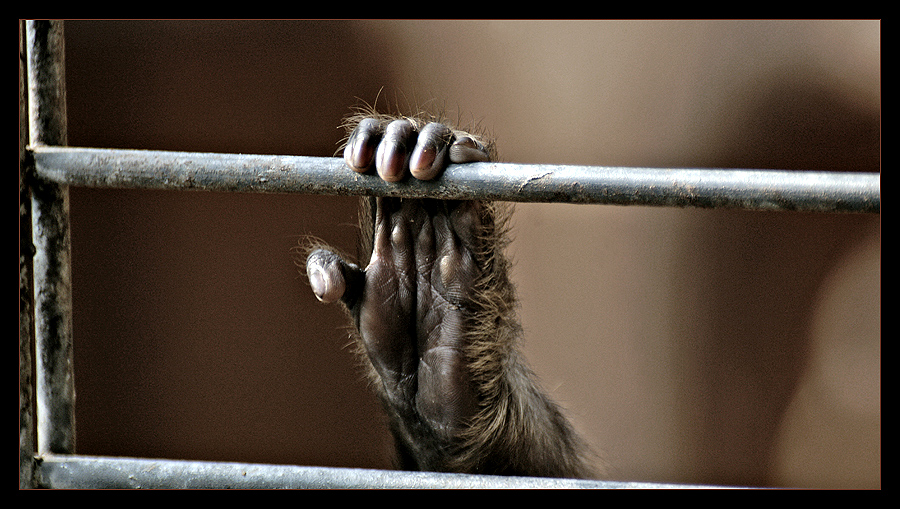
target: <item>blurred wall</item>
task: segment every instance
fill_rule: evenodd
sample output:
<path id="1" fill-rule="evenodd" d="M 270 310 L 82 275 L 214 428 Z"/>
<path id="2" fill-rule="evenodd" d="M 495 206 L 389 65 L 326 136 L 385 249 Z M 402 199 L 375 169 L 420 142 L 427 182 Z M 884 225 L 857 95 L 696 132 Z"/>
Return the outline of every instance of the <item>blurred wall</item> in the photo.
<path id="1" fill-rule="evenodd" d="M 83 146 L 331 156 L 338 146 L 340 120 L 358 100 L 434 105 L 481 124 L 496 136 L 503 159 L 510 162 L 673 167 L 716 167 L 880 171 L 881 74 L 879 21 L 303 22 L 71 22 L 65 24 L 70 145 Z M 528 355 L 535 369 L 618 479 L 749 485 L 881 487 L 880 386 L 880 216 L 802 214 L 571 205 L 519 205 L 513 254 Z M 390 466 L 390 442 L 379 409 L 351 356 L 340 310 L 316 303 L 290 252 L 302 235 L 317 235 L 350 252 L 354 249 L 355 198 L 72 189 L 78 453 L 383 468 Z"/>

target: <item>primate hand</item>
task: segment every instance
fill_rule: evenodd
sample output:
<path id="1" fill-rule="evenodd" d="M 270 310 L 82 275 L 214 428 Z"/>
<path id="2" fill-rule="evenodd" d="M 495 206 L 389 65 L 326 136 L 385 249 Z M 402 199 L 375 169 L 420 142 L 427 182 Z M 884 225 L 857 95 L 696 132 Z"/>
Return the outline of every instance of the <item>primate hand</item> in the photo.
<path id="1" fill-rule="evenodd" d="M 508 262 L 502 252 L 505 243 L 503 221 L 493 203 L 478 201 L 450 201 L 429 199 L 371 198 L 366 200 L 361 221 L 364 252 L 358 266 L 325 248 L 314 249 L 307 257 L 307 272 L 313 292 L 321 302 L 343 302 L 355 324 L 361 349 L 369 362 L 396 437 L 401 466 L 408 469 L 528 475 L 584 476 L 576 438 L 553 404 L 540 392 L 515 347 L 520 331 L 515 315 L 515 296 L 508 278 Z M 492 160 L 492 147 L 473 136 L 437 122 L 428 123 L 405 118 L 364 117 L 350 131 L 344 154 L 345 163 L 359 173 L 373 172 L 389 183 L 409 178 L 434 179 L 450 164 Z"/>
<path id="2" fill-rule="evenodd" d="M 420 429 L 407 432 L 430 434 L 436 441 L 451 443 L 478 412 L 478 399 L 468 365 L 465 329 L 471 325 L 473 289 L 481 274 L 475 259 L 484 206 L 481 202 L 378 198 L 375 209 L 373 247 L 366 270 L 345 262 L 332 252 L 318 249 L 308 256 L 307 271 L 315 295 L 324 302 L 344 300 L 357 324 L 360 338 L 381 382 L 387 404 L 407 422 L 414 421 Z M 430 179 L 440 174 L 449 162 L 488 161 L 488 150 L 472 137 L 456 138 L 444 124 L 430 123 L 418 132 L 409 120 L 396 120 L 386 125 L 368 117 L 352 132 L 345 149 L 345 161 L 354 171 L 364 172 L 373 167 L 385 181 L 398 181 L 412 174 L 415 178 Z"/>

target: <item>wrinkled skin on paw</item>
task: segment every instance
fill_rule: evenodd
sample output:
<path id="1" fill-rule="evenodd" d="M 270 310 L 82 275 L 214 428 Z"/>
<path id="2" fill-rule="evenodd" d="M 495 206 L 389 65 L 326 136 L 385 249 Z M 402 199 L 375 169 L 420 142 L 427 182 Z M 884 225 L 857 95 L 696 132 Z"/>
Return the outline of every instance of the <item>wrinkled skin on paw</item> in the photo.
<path id="1" fill-rule="evenodd" d="M 308 257 L 307 270 L 313 292 L 323 302 L 344 301 L 356 319 L 360 337 L 372 364 L 382 381 L 388 402 L 402 412 L 416 412 L 438 430 L 450 434 L 475 413 L 477 407 L 464 357 L 463 335 L 472 287 L 479 275 L 472 253 L 472 223 L 478 220 L 475 202 L 451 202 L 378 198 L 375 226 L 374 248 L 368 266 L 362 270 L 326 250 L 316 250 Z"/>
<path id="2" fill-rule="evenodd" d="M 515 347 L 521 331 L 515 313 L 514 289 L 508 278 L 509 264 L 502 252 L 505 237 L 494 204 L 479 201 L 385 198 L 367 198 L 361 221 L 363 252 L 358 266 L 324 247 L 309 252 L 305 267 L 316 298 L 327 303 L 342 302 L 354 323 L 359 346 L 367 358 L 390 420 L 402 469 L 565 477 L 589 477 L 591 469 L 582 461 L 583 445 L 559 410 L 541 390 Z M 345 164 L 358 173 L 373 173 L 389 183 L 409 178 L 436 179 L 448 165 L 492 160 L 492 149 L 476 137 L 435 122 L 375 117 L 356 119 L 344 150 Z"/>
<path id="3" fill-rule="evenodd" d="M 478 411 L 478 400 L 469 370 L 464 342 L 473 287 L 481 274 L 475 256 L 483 212 L 482 202 L 418 199 L 376 198 L 373 249 L 365 269 L 347 262 L 331 251 L 318 249 L 307 258 L 307 271 L 314 294 L 323 302 L 343 301 L 355 319 L 362 344 L 382 384 L 385 400 L 398 414 L 418 419 L 436 439 L 451 441 Z M 348 166 L 359 173 L 374 169 L 385 181 L 398 181 L 410 175 L 420 179 L 435 179 L 450 162 L 459 163 L 489 160 L 488 150 L 471 136 L 456 137 L 446 125 L 431 122 L 418 131 L 408 119 L 385 123 L 365 118 L 351 134 L 343 155 Z"/>

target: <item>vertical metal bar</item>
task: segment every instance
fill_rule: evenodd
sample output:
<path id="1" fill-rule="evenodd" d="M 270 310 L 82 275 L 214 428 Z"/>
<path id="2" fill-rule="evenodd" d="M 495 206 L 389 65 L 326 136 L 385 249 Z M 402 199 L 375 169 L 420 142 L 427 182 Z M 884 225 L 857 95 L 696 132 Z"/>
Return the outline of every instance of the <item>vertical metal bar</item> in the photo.
<path id="1" fill-rule="evenodd" d="M 28 113 L 25 72 L 25 35 L 24 22 L 20 21 L 19 26 L 19 205 L 20 222 L 19 227 L 19 274 L 19 419 L 20 423 L 19 440 L 19 489 L 34 487 L 34 456 L 35 448 L 34 431 L 33 348 L 34 340 L 33 315 L 34 311 L 33 300 L 32 263 L 33 253 L 31 231 L 30 193 L 26 184 L 27 176 L 34 172 L 34 163 L 27 149 L 28 137 Z"/>
<path id="2" fill-rule="evenodd" d="M 31 200 L 34 284 L 34 304 L 37 450 L 38 454 L 56 453 L 73 454 L 75 449 L 74 380 L 73 365 L 70 256 L 69 201 L 68 187 L 29 177 Z M 30 145 L 67 145 L 63 26 L 61 21 L 26 21 L 27 84 Z"/>

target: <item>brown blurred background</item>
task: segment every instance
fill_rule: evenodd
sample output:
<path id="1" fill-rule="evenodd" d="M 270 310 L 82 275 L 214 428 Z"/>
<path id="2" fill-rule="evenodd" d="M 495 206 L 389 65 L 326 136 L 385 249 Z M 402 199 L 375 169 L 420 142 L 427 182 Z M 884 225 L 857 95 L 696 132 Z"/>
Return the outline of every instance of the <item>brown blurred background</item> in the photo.
<path id="1" fill-rule="evenodd" d="M 505 162 L 601 165 L 880 171 L 881 38 L 879 21 L 750 21 L 432 22 L 428 21 L 148 22 L 73 21 L 65 23 L 69 142 L 73 146 L 332 156 L 342 135 L 337 126 L 358 98 L 371 102 L 378 96 L 416 104 L 430 100 L 484 126 L 496 136 Z M 881 487 L 881 216 L 804 214 L 572 205 L 519 205 L 513 249 L 529 358 L 540 377 L 607 463 L 613 479 L 720 484 L 826 487 Z M 294 262 L 292 250 L 302 235 L 320 236 L 345 250 L 354 249 L 356 198 L 78 189 L 71 193 L 78 453 L 88 454 L 378 468 L 390 467 L 390 443 L 380 411 L 349 350 L 340 309 L 317 304 Z"/>

